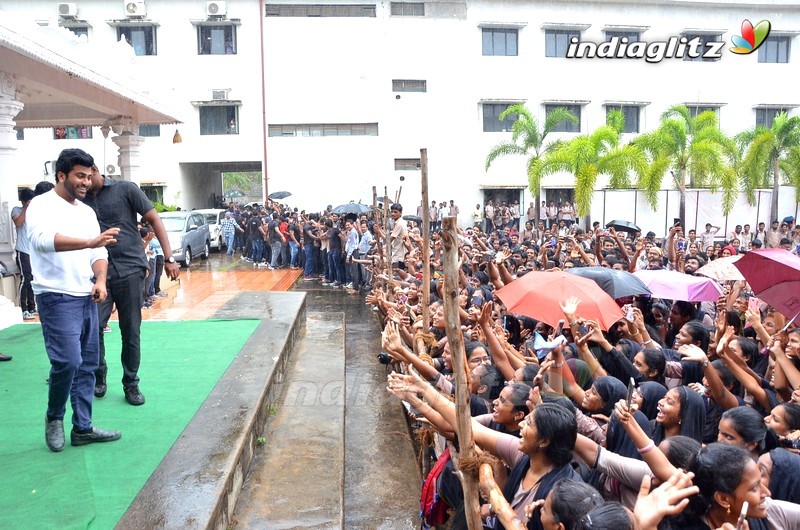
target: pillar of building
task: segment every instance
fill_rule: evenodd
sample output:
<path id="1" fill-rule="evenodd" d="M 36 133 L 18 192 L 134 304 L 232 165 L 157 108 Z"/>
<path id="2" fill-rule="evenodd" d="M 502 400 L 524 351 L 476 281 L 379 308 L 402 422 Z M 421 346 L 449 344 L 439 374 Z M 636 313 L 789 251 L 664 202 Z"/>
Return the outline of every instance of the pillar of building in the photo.
<path id="1" fill-rule="evenodd" d="M 111 125 L 112 130 L 119 135 L 112 138 L 112 140 L 118 147 L 119 156 L 117 165 L 119 166 L 122 179 L 133 182 L 139 185 L 141 181 L 140 149 L 146 139 L 133 132 L 138 130 L 138 125 L 129 118 L 120 118 Z"/>
<path id="2" fill-rule="evenodd" d="M 15 176 L 17 169 L 15 161 L 17 143 L 14 118 L 23 110 L 23 103 L 17 100 L 17 87 L 16 78 L 11 74 L 0 71 L 0 259 L 9 272 L 16 272 L 14 256 L 14 230 L 10 215 L 11 209 L 19 202 Z M 0 328 L 21 320 L 21 313 L 10 300 L 16 300 L 14 276 L 0 278 L 0 324 Z"/>

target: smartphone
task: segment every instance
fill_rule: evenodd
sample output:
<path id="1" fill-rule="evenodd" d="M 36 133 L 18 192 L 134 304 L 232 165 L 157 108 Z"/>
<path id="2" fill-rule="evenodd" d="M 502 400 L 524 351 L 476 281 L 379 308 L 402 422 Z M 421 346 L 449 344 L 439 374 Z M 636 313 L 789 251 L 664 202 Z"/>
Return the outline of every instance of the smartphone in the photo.
<path id="1" fill-rule="evenodd" d="M 634 313 L 633 306 L 631 305 L 626 305 L 625 308 L 625 317 L 627 321 L 633 322 L 634 320 Z"/>
<path id="2" fill-rule="evenodd" d="M 633 377 L 630 377 L 627 392 L 626 403 L 627 401 L 627 409 L 630 413 L 632 402 L 633 394 L 635 387 L 635 381 Z"/>
<path id="3" fill-rule="evenodd" d="M 673 226 L 680 225 L 681 223 L 681 219 L 679 218 L 674 218 L 673 221 Z"/>
<path id="4" fill-rule="evenodd" d="M 752 296 L 748 298 L 748 309 L 754 313 L 758 313 L 759 312 L 760 300 L 756 297 Z"/>
<path id="5" fill-rule="evenodd" d="M 678 241 L 676 246 L 678 251 L 684 251 L 685 247 L 685 242 L 683 241 Z"/>
<path id="6" fill-rule="evenodd" d="M 744 500 L 740 514 L 737 521 L 736 528 L 738 530 L 742 530 L 744 526 L 744 522 L 746 518 L 746 515 L 749 509 L 749 502 Z"/>
<path id="7" fill-rule="evenodd" d="M 557 239 L 554 237 L 552 238 L 551 238 L 550 242 L 548 245 L 548 247 L 555 247 L 557 243 Z"/>

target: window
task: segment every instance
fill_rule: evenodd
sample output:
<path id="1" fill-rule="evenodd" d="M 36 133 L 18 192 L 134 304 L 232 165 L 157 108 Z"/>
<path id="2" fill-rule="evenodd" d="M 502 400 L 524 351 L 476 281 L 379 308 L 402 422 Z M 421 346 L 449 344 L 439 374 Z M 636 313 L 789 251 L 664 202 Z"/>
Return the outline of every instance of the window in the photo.
<path id="1" fill-rule="evenodd" d="M 197 27 L 198 35 L 198 55 L 227 55 L 236 54 L 236 26 L 231 24 L 224 25 L 200 25 Z"/>
<path id="2" fill-rule="evenodd" d="M 146 185 L 142 184 L 140 187 L 150 201 L 155 203 L 156 202 L 163 203 L 164 191 L 164 186 L 160 185 Z"/>
<path id="3" fill-rule="evenodd" d="M 376 17 L 376 8 L 375 4 L 363 5 L 364 4 L 341 5 L 317 4 L 300 5 L 284 4 L 265 4 L 265 16 L 272 17 Z"/>
<path id="4" fill-rule="evenodd" d="M 580 30 L 553 30 L 547 29 L 545 32 L 545 52 L 546 57 L 565 57 L 571 40 L 574 37 L 580 39 Z"/>
<path id="5" fill-rule="evenodd" d="M 720 106 L 702 105 L 694 105 L 688 104 L 686 105 L 690 112 L 691 117 L 694 118 L 698 115 L 704 113 L 702 112 L 710 111 L 714 112 L 719 115 L 720 110 Z"/>
<path id="6" fill-rule="evenodd" d="M 699 39 L 700 44 L 698 48 L 699 55 L 693 58 L 688 55 L 688 44 L 687 47 L 687 52 L 684 54 L 683 61 L 706 62 L 711 62 L 719 60 L 715 58 L 707 58 L 702 56 L 711 49 L 707 45 L 707 43 L 720 41 L 720 35 L 714 34 L 691 34 L 687 33 L 682 35 L 687 39 L 687 43 L 695 39 Z"/>
<path id="7" fill-rule="evenodd" d="M 391 6 L 390 8 L 392 16 L 425 16 L 425 6 L 424 2 L 391 2 Z"/>
<path id="8" fill-rule="evenodd" d="M 482 54 L 485 56 L 518 56 L 518 29 L 488 28 L 482 28 Z"/>
<path id="9" fill-rule="evenodd" d="M 413 158 L 409 159 L 395 159 L 394 162 L 395 170 L 401 170 L 405 171 L 414 170 L 420 170 L 421 160 L 418 158 Z"/>
<path id="10" fill-rule="evenodd" d="M 117 39 L 125 38 L 128 43 L 133 47 L 137 56 L 156 55 L 156 28 L 152 25 L 144 25 L 140 26 L 117 26 Z"/>
<path id="11" fill-rule="evenodd" d="M 622 106 L 618 105 L 606 105 L 606 115 L 613 110 L 618 110 L 622 112 L 625 120 L 625 126 L 623 132 L 626 133 L 638 133 L 639 129 L 640 107 L 633 105 Z"/>
<path id="12" fill-rule="evenodd" d="M 144 137 L 160 137 L 160 124 L 155 124 L 153 125 L 139 125 L 138 135 Z"/>
<path id="13" fill-rule="evenodd" d="M 561 104 L 545 104 L 545 111 L 547 116 L 556 109 L 559 108 L 563 108 L 574 114 L 578 119 L 578 123 L 566 122 L 563 121 L 557 124 L 553 130 L 553 132 L 567 132 L 580 133 L 581 105 Z"/>
<path id="14" fill-rule="evenodd" d="M 378 136 L 378 123 L 358 123 L 356 124 L 292 124 L 270 125 L 268 129 L 268 136 L 273 137 L 309 137 L 332 136 Z"/>
<path id="15" fill-rule="evenodd" d="M 640 33 L 635 31 L 609 30 L 605 31 L 606 41 L 610 41 L 613 37 L 617 37 L 618 39 L 627 38 L 627 43 L 638 42 L 640 39 Z"/>
<path id="16" fill-rule="evenodd" d="M 426 80 L 404 80 L 396 79 L 392 81 L 392 92 L 426 92 Z"/>
<path id="17" fill-rule="evenodd" d="M 499 116 L 503 112 L 509 107 L 510 103 L 493 104 L 483 103 L 483 132 L 506 132 L 511 130 L 513 124 L 518 117 L 514 114 L 507 115 L 504 121 L 500 121 Z"/>
<path id="18" fill-rule="evenodd" d="M 774 120 L 777 115 L 786 112 L 787 114 L 790 109 L 778 107 L 774 107 L 770 108 L 756 108 L 756 126 L 761 126 L 767 128 L 771 128 Z"/>
<path id="19" fill-rule="evenodd" d="M 70 139 L 92 139 L 92 128 L 89 126 L 62 126 L 62 127 L 53 127 L 53 136 L 55 140 Z"/>
<path id="20" fill-rule="evenodd" d="M 758 63 L 788 63 L 791 39 L 789 36 L 769 36 L 758 50 Z"/>
<path id="21" fill-rule="evenodd" d="M 86 26 L 68 26 L 67 29 L 68 29 L 74 34 L 79 37 L 84 36 L 88 37 L 88 27 Z"/>
<path id="22" fill-rule="evenodd" d="M 14 127 L 14 129 L 16 133 L 16 139 L 21 141 L 24 140 L 24 128 L 20 127 Z"/>
<path id="23" fill-rule="evenodd" d="M 206 105 L 199 107 L 200 127 L 200 135 L 215 135 L 238 134 L 238 105 Z"/>

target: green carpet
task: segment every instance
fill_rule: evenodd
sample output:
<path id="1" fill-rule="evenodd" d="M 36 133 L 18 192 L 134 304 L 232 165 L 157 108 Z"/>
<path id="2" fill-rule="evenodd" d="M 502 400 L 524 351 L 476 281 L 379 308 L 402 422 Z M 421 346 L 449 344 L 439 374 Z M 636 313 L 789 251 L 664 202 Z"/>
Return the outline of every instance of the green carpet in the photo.
<path id="1" fill-rule="evenodd" d="M 68 403 L 65 424 L 67 444 L 62 453 L 52 453 L 44 443 L 44 428 L 49 366 L 39 325 L 23 324 L 0 331 L 0 352 L 14 356 L 13 361 L 0 363 L 0 529 L 113 529 L 130 504 L 258 325 L 258 320 L 217 321 L 206 320 L 179 322 L 142 322 L 141 390 L 147 399 L 145 406 L 133 407 L 125 402 L 121 384 L 120 339 L 116 322 L 111 322 L 112 332 L 105 335 L 109 371 L 107 396 L 94 402 L 93 421 L 98 428 L 121 430 L 122 439 L 112 443 L 73 447 L 69 443 L 72 410 Z"/>

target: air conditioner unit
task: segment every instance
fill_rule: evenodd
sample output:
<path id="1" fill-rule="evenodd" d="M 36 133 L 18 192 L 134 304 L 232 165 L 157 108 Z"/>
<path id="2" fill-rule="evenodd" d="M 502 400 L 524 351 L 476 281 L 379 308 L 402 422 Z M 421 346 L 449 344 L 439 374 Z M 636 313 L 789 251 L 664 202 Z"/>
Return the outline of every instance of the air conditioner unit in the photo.
<path id="1" fill-rule="evenodd" d="M 212 89 L 212 100 L 227 100 L 228 98 L 229 89 Z"/>
<path id="2" fill-rule="evenodd" d="M 113 164 L 108 164 L 105 169 L 106 169 L 105 173 L 110 176 L 119 174 L 119 168 Z"/>
<path id="3" fill-rule="evenodd" d="M 76 3 L 58 3 L 58 13 L 60 17 L 65 18 L 76 18 L 78 14 L 78 8 Z"/>
<path id="4" fill-rule="evenodd" d="M 125 13 L 127 17 L 140 18 L 146 16 L 146 6 L 144 0 L 134 0 L 132 1 L 124 0 Z"/>
<path id="5" fill-rule="evenodd" d="M 207 1 L 206 14 L 210 17 L 222 17 L 226 16 L 227 12 L 227 6 L 225 1 Z"/>

